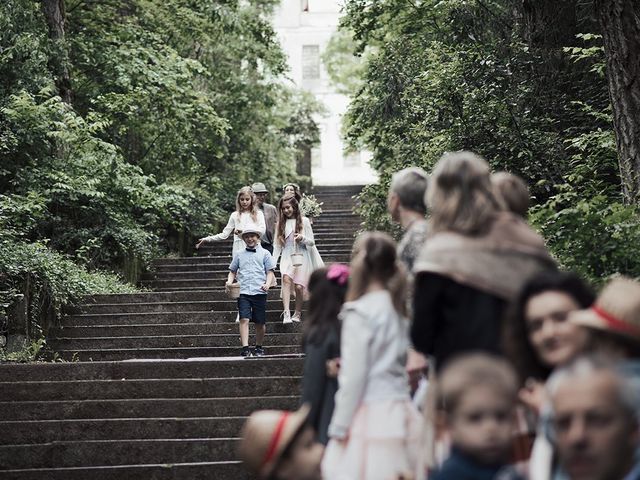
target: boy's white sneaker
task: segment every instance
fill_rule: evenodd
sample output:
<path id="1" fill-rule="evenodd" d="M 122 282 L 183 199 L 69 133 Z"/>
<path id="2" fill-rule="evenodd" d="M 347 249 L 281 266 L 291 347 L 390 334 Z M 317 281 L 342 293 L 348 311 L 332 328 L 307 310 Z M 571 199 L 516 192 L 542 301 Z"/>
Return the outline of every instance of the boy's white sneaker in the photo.
<path id="1" fill-rule="evenodd" d="M 294 322 L 300 322 L 301 320 L 301 314 L 297 312 L 296 311 L 292 317 L 291 315 L 291 320 Z"/>
<path id="2" fill-rule="evenodd" d="M 289 324 L 293 321 L 290 314 L 290 311 L 283 311 L 283 313 L 281 315 L 283 319 L 283 324 Z"/>

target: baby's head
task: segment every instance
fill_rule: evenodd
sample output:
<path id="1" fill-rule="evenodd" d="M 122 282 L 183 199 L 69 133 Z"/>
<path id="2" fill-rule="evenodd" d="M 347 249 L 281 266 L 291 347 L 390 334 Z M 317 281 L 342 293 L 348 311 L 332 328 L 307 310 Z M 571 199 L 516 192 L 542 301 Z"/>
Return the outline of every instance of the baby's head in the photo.
<path id="1" fill-rule="evenodd" d="M 521 177 L 507 172 L 498 172 L 491 175 L 491 181 L 496 197 L 503 201 L 504 205 L 508 211 L 525 218 L 526 219 L 530 203 L 530 193 L 527 185 Z"/>
<path id="2" fill-rule="evenodd" d="M 508 461 L 513 438 L 514 412 L 518 388 L 515 372 L 504 360 L 484 354 L 470 354 L 454 360 L 446 366 L 439 378 L 437 386 L 437 402 L 438 414 L 449 432 L 454 447 L 483 465 L 501 465 Z"/>

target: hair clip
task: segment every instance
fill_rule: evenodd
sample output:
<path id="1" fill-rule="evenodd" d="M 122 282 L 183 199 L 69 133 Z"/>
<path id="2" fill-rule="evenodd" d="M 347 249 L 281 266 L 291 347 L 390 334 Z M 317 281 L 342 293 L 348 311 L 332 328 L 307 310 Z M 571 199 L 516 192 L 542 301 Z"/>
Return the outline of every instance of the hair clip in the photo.
<path id="1" fill-rule="evenodd" d="M 345 286 L 349 278 L 350 270 L 349 266 L 339 263 L 335 263 L 330 266 L 327 272 L 327 279 L 334 281 L 341 286 Z"/>

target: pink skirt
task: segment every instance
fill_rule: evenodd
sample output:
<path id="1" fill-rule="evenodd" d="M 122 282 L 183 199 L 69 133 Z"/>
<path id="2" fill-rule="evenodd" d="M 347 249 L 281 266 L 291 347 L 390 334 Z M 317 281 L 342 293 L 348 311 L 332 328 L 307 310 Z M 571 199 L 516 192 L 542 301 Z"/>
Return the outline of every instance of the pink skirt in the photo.
<path id="1" fill-rule="evenodd" d="M 421 416 L 409 400 L 397 400 L 365 404 L 361 404 L 356 413 L 347 440 L 342 442 L 332 439 L 326 449 L 322 464 L 323 477 L 332 480 L 392 480 L 403 474 L 411 474 L 415 480 L 423 480 L 425 476 L 425 466 L 422 430 L 423 420 Z"/>

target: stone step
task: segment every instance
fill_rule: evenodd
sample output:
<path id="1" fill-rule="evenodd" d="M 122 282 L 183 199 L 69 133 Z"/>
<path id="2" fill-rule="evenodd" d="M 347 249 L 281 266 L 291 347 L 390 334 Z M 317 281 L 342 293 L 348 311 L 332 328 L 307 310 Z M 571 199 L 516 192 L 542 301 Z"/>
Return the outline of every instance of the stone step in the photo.
<path id="1" fill-rule="evenodd" d="M 84 297 L 83 302 L 87 305 L 121 303 L 160 303 L 202 301 L 207 301 L 216 298 L 224 298 L 219 295 L 212 297 L 210 291 L 202 290 L 204 291 L 182 292 L 178 292 L 174 293 L 168 292 L 163 293 L 150 291 L 148 292 L 116 294 L 96 295 L 92 295 Z M 268 292 L 269 297 L 279 298 L 279 290 L 273 289 Z"/>
<path id="2" fill-rule="evenodd" d="M 185 302 L 152 302 L 148 303 L 142 302 L 129 303 L 97 304 L 89 304 L 81 305 L 76 313 L 111 313 L 174 312 L 199 312 L 203 311 L 228 312 L 237 312 L 237 300 L 228 300 L 197 301 Z M 267 310 L 276 310 L 282 308 L 282 303 L 279 299 L 269 298 L 267 301 Z"/>
<path id="3" fill-rule="evenodd" d="M 320 251 L 324 250 L 329 251 L 344 248 L 351 248 L 354 238 L 346 238 L 344 239 L 332 239 L 329 241 L 324 241 L 316 242 L 316 246 Z M 203 254 L 216 253 L 223 254 L 232 250 L 231 246 L 229 245 L 217 243 L 213 243 L 201 247 L 198 251 L 199 254 Z"/>
<path id="4" fill-rule="evenodd" d="M 210 280 L 214 279 L 223 281 L 227 279 L 228 275 L 228 269 L 221 269 L 217 270 L 197 270 L 193 271 L 189 270 L 179 270 L 160 272 L 156 272 L 143 274 L 142 278 L 143 282 L 150 282 L 156 280 L 179 280 L 183 279 L 198 280 L 196 279 Z"/>
<path id="5" fill-rule="evenodd" d="M 214 438 L 227 438 L 239 436 L 240 430 L 247 417 L 201 417 L 197 418 L 145 418 L 49 420 L 17 421 L 0 421 L 0 427 L 3 433 L 0 437 L 0 445 L 13 445 L 43 443 L 74 440 L 163 439 Z"/>
<path id="6" fill-rule="evenodd" d="M 133 337 L 137 336 L 152 337 L 167 335 L 196 335 L 200 336 L 216 334 L 238 335 L 238 324 L 231 322 L 223 323 L 188 323 L 176 324 L 172 323 L 164 324 L 115 325 L 108 324 L 96 326 L 97 325 L 71 326 L 54 331 L 52 336 L 59 338 L 73 338 L 114 337 Z M 298 339 L 303 330 L 303 323 L 284 324 L 280 322 L 273 322 L 268 325 L 267 330 L 268 334 L 296 334 Z M 255 331 L 254 324 L 250 323 L 250 331 Z"/>
<path id="7" fill-rule="evenodd" d="M 254 358 L 242 359 L 199 358 L 192 360 L 139 360 L 123 362 L 43 362 L 30 364 L 16 363 L 7 363 L 0 365 L 0 382 L 34 381 L 111 380 L 134 379 L 166 379 L 228 377 L 268 376 L 272 375 L 287 376 L 297 376 L 302 372 L 303 358 Z"/>
<path id="8" fill-rule="evenodd" d="M 151 336 L 120 336 L 76 338 L 58 337 L 49 341 L 49 345 L 55 350 L 71 350 L 75 351 L 103 349 L 107 350 L 112 349 L 155 348 L 190 347 L 236 347 L 240 345 L 238 331 L 230 334 L 171 335 Z M 300 333 L 267 333 L 264 344 L 266 346 L 294 345 L 300 342 Z"/>
<path id="9" fill-rule="evenodd" d="M 223 462 L 211 462 L 143 464 L 108 466 L 92 466 L 60 468 L 0 470 L 2 480 L 104 480 L 122 479 L 131 480 L 203 480 L 220 479 L 249 480 L 249 476 L 240 462 L 236 461 L 225 461 Z"/>
<path id="10" fill-rule="evenodd" d="M 169 379 L 133 379 L 111 380 L 77 380 L 0 382 L 0 401 L 37 401 L 43 398 L 55 400 L 127 399 L 154 398 L 200 398 L 242 396 L 260 397 L 265 396 L 284 396 L 299 391 L 299 376 L 266 376 L 260 377 Z"/>
<path id="11" fill-rule="evenodd" d="M 129 462 L 136 462 L 144 464 L 164 463 L 168 464 L 224 461 L 235 457 L 238 441 L 234 438 L 200 438 L 196 439 L 144 439 L 122 440 L 82 440 L 74 441 L 68 440 L 45 444 L 19 445 L 8 445 L 0 446 L 0 465 L 7 469 L 61 467 L 106 466 L 114 466 Z"/>
<path id="12" fill-rule="evenodd" d="M 208 256 L 204 255 L 200 256 L 173 258 L 169 258 L 153 261 L 153 268 L 170 268 L 177 265 L 181 266 L 190 265 L 215 265 L 216 267 L 221 266 L 227 268 L 231 260 L 231 255 L 217 256 Z M 350 255 L 344 255 L 342 256 L 335 256 L 329 259 L 325 259 L 325 262 L 339 262 L 348 263 L 350 260 Z"/>
<path id="13" fill-rule="evenodd" d="M 162 348 L 149 348 L 86 350 L 57 350 L 60 359 L 68 361 L 117 361 L 135 359 L 191 359 L 199 357 L 220 357 L 239 358 L 240 352 L 240 343 L 238 339 L 238 346 L 222 347 L 184 347 Z M 265 343 L 266 359 L 270 356 L 299 355 L 303 352 L 299 344 L 271 346 Z M 254 342 L 254 338 L 250 337 L 250 342 Z"/>
<path id="14" fill-rule="evenodd" d="M 236 480 L 249 480 L 249 476 L 240 462 L 225 462 L 168 463 L 154 465 L 128 465 L 35 469 L 13 470 L 0 470 L 3 480 L 88 480 L 112 480 L 116 478 L 131 480 L 206 480 L 232 478 Z"/>
<path id="15" fill-rule="evenodd" d="M 4 419 L 9 419 L 14 421 L 23 420 L 89 419 L 96 418 L 142 418 L 157 417 L 180 418 L 205 417 L 214 414 L 221 417 L 232 416 L 247 416 L 257 409 L 295 409 L 299 403 L 299 396 L 286 396 L 234 397 L 224 398 L 134 399 L 58 401 L 0 402 L 0 409 Z"/>
<path id="16" fill-rule="evenodd" d="M 188 279 L 190 278 L 182 279 L 165 279 L 147 280 L 141 281 L 141 286 L 149 288 L 162 288 L 166 289 L 177 288 L 187 288 L 191 289 L 212 288 L 218 287 L 222 289 L 227 280 L 226 275 L 224 277 L 207 279 Z"/>
<path id="17" fill-rule="evenodd" d="M 203 323 L 210 324 L 235 322 L 237 314 L 237 310 L 223 312 L 204 311 L 184 312 L 154 312 L 120 313 L 112 314 L 108 313 L 94 314 L 77 314 L 65 317 L 62 321 L 62 327 L 113 325 L 111 326 L 138 324 L 142 325 L 167 324 Z M 280 305 L 277 310 L 267 310 L 267 324 L 270 326 L 281 322 L 282 306 Z"/>

